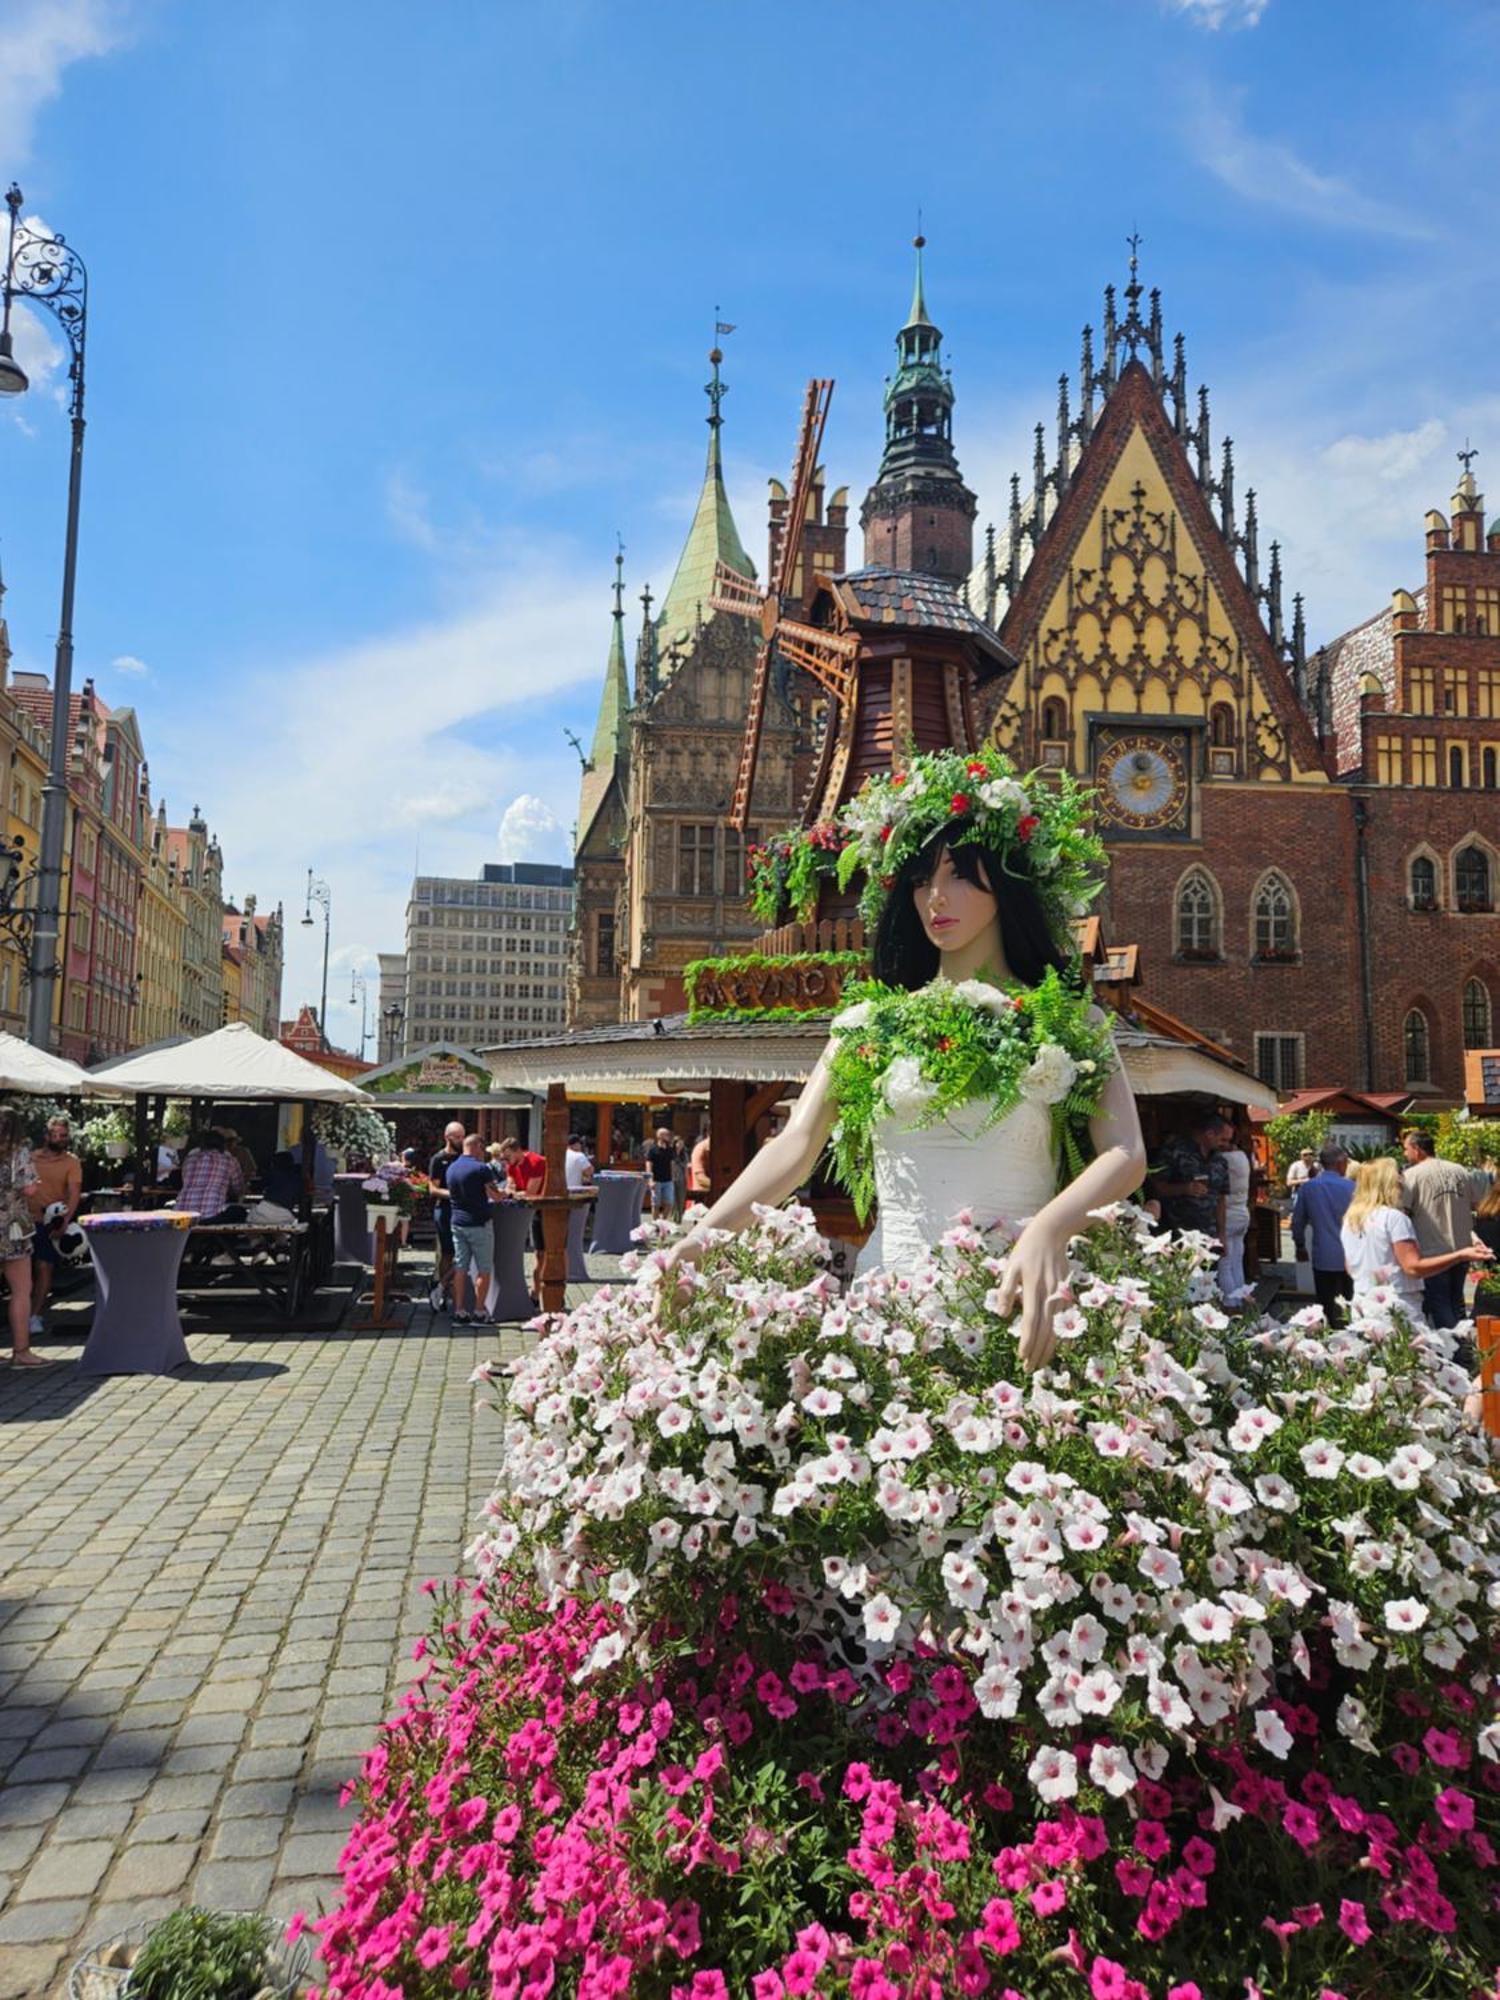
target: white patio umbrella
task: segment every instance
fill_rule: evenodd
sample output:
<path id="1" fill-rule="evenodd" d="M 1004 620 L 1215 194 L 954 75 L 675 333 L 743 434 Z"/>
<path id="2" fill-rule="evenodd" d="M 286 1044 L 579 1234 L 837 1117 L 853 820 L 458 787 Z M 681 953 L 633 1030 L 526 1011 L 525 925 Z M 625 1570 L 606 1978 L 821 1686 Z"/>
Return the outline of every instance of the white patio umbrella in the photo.
<path id="1" fill-rule="evenodd" d="M 0 1092 L 57 1097 L 81 1095 L 112 1097 L 121 1094 L 112 1080 L 102 1077 L 97 1078 L 72 1061 L 39 1049 L 25 1040 L 7 1033 L 0 1033 Z"/>
<path id="2" fill-rule="evenodd" d="M 244 1022 L 236 1022 L 196 1038 L 166 1044 L 107 1060 L 85 1076 L 130 1094 L 221 1101 L 275 1101 L 347 1104 L 370 1102 L 368 1093 L 332 1072 L 303 1058 L 277 1041 L 260 1036 Z"/>

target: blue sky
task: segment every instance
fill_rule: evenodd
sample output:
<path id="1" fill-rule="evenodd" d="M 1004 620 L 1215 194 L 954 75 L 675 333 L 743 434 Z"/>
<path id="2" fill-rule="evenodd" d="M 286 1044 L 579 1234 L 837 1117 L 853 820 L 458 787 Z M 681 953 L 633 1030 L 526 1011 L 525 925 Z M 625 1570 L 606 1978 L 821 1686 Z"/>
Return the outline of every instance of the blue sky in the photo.
<path id="1" fill-rule="evenodd" d="M 300 911 L 309 863 L 332 883 L 336 1003 L 354 966 L 399 943 L 411 868 L 468 874 L 498 854 L 564 857 L 578 789 L 565 726 L 588 738 L 607 641 L 615 531 L 624 535 L 630 595 L 667 583 L 702 472 L 705 363 L 716 308 L 729 322 L 725 455 L 741 535 L 760 559 L 766 476 L 786 473 L 803 383 L 815 371 L 838 379 L 825 460 L 860 496 L 878 457 L 880 387 L 910 291 L 910 240 L 919 203 L 928 237 L 928 296 L 956 373 L 958 451 L 987 519 L 995 513 L 1109 280 L 1123 281 L 1126 233 L 1140 227 L 1143 268 L 1227 432 L 1319 640 L 1378 608 L 1394 584 L 1419 581 L 1422 510 L 1447 502 L 1465 434 L 1500 493 L 1500 388 L 1495 379 L 1500 8 L 1485 0 L 952 0 L 941 8 L 867 0 L 748 4 L 369 0 L 0 0 L 0 180 L 19 179 L 29 212 L 75 241 L 91 270 L 89 427 L 77 623 L 78 673 L 140 713 L 154 780 L 177 820 L 199 801 L 225 846 L 227 888 Z M 0 409 L 0 557 L 18 666 L 51 668 L 67 452 L 55 345 L 35 322 L 17 329 L 38 393 Z M 295 926 L 285 1001 L 315 997 L 317 938 Z"/>

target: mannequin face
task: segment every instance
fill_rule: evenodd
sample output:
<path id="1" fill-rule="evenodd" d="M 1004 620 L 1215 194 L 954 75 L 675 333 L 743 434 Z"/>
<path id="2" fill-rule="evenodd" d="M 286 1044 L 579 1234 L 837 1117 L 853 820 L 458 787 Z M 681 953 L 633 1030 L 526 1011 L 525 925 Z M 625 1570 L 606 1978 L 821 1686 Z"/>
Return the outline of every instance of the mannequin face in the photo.
<path id="1" fill-rule="evenodd" d="M 997 900 L 990 891 L 962 878 L 956 871 L 947 848 L 939 851 L 931 876 L 912 885 L 915 908 L 927 936 L 947 961 L 955 954 L 967 958 L 998 948 Z"/>

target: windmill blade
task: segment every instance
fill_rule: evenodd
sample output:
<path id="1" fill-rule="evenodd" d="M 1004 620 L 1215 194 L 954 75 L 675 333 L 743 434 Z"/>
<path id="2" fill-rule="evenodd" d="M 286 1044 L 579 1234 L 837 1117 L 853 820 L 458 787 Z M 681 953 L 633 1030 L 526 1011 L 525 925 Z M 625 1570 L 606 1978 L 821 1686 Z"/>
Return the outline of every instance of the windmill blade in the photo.
<path id="1" fill-rule="evenodd" d="M 730 813 L 730 822 L 742 836 L 747 831 L 754 778 L 764 720 L 774 642 L 767 638 L 759 649 L 752 677 L 745 733 L 743 738 Z"/>
<path id="2" fill-rule="evenodd" d="M 854 663 L 859 651 L 859 642 L 852 634 L 833 632 L 795 620 L 781 619 L 776 626 L 775 650 L 790 664 L 802 669 L 838 703 L 844 706 L 850 700 L 855 676 Z"/>
<path id="3" fill-rule="evenodd" d="M 720 559 L 715 562 L 712 591 L 708 601 L 712 609 L 761 621 L 766 597 L 755 584 L 727 565 Z"/>
<path id="4" fill-rule="evenodd" d="M 832 380 L 815 378 L 809 382 L 805 396 L 798 448 L 794 462 L 786 529 L 779 546 L 776 573 L 771 582 L 771 595 L 779 600 L 790 591 L 799 557 L 807 507 L 816 473 L 834 384 Z"/>

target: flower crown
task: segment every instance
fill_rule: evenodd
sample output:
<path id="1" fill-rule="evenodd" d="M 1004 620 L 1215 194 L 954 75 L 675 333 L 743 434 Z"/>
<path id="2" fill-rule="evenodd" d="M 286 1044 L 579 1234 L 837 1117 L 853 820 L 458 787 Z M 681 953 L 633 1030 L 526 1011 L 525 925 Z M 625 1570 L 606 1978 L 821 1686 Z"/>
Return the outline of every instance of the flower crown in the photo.
<path id="1" fill-rule="evenodd" d="M 978 844 L 1005 855 L 1025 853 L 1028 873 L 1057 941 L 1070 955 L 1077 950 L 1071 929 L 1100 891 L 1106 850 L 1089 825 L 1092 793 L 1078 786 L 1067 774 L 1035 771 L 1022 778 L 1002 753 L 987 748 L 973 753 L 951 750 L 909 756 L 900 770 L 870 777 L 838 817 L 851 838 L 839 861 L 840 884 L 845 887 L 857 869 L 866 871 L 859 907 L 867 925 L 876 921 L 900 868 L 940 830 L 951 826 L 950 845 Z"/>

